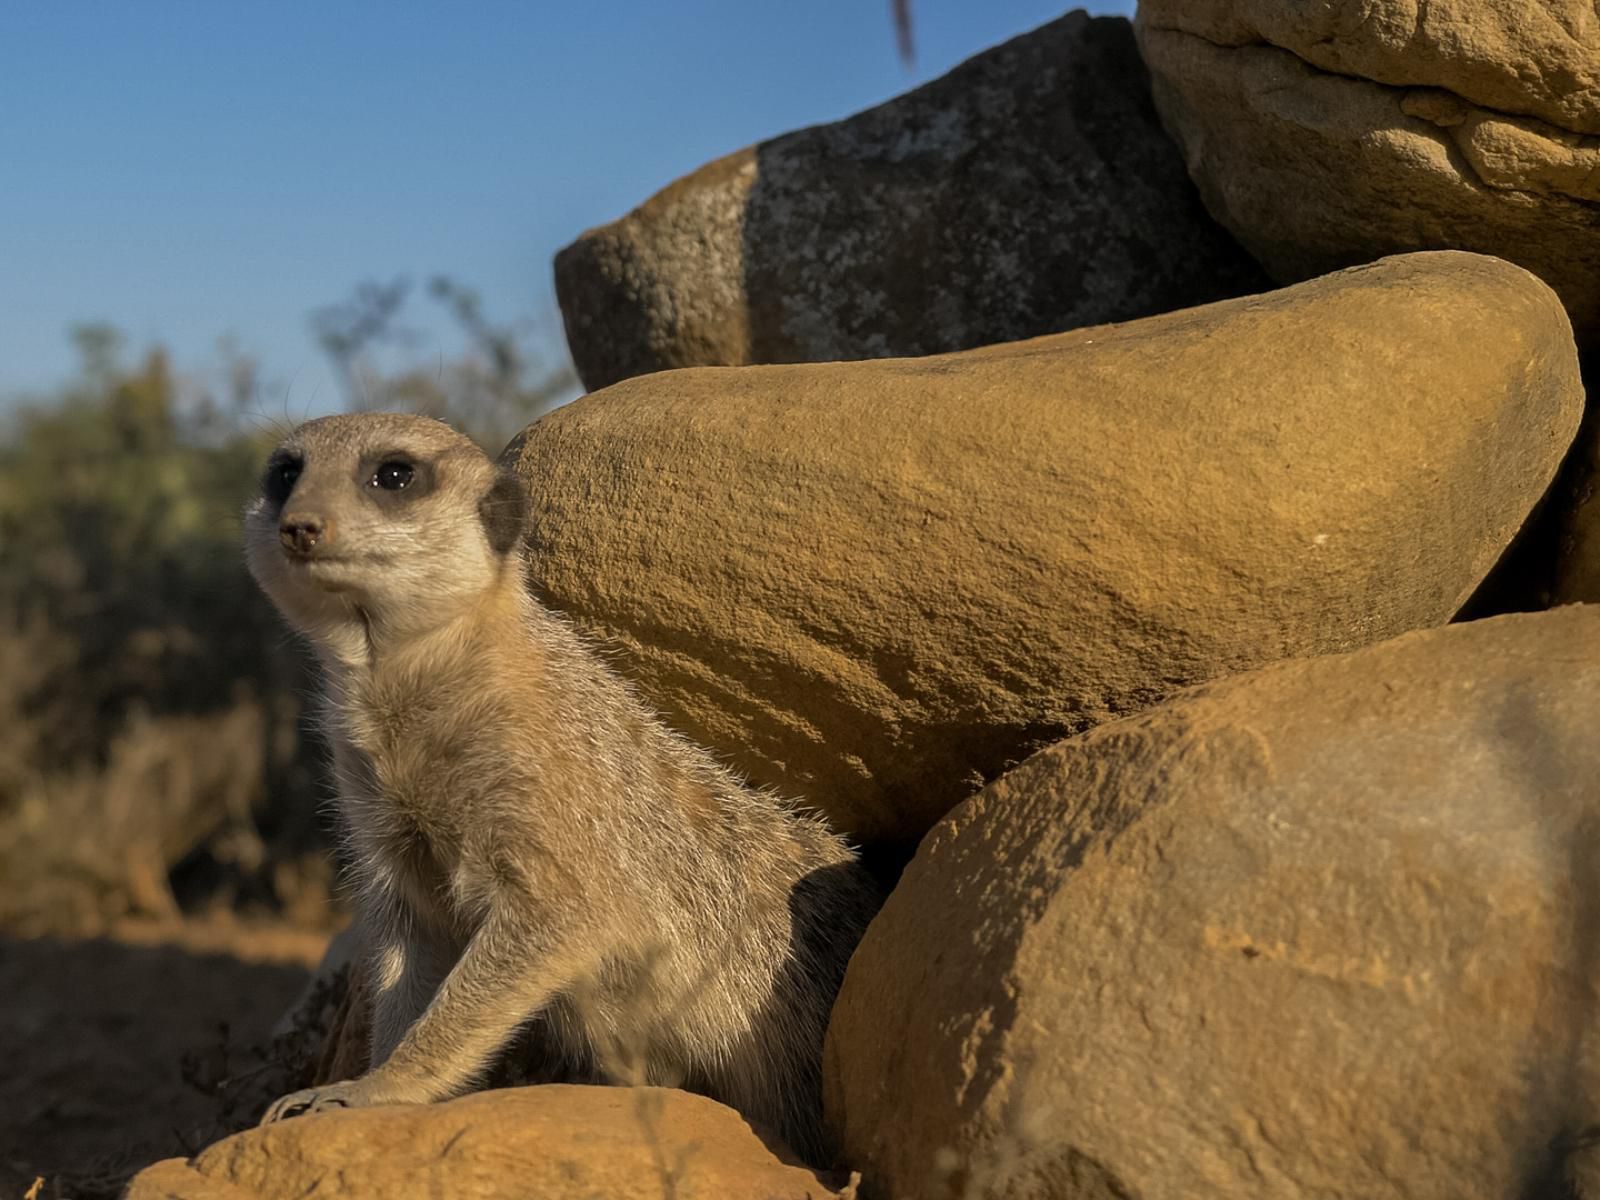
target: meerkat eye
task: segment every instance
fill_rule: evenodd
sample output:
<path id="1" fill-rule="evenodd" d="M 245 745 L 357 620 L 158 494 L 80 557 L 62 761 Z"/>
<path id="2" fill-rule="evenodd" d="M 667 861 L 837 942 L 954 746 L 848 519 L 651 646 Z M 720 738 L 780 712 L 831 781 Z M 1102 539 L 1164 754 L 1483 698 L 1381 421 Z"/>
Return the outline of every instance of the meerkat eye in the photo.
<path id="1" fill-rule="evenodd" d="M 397 460 L 389 460 L 380 464 L 372 477 L 371 485 L 390 491 L 399 491 L 410 485 L 414 477 L 414 470 L 410 464 Z"/>
<path id="2" fill-rule="evenodd" d="M 263 483 L 263 492 L 273 504 L 281 505 L 286 501 L 304 468 L 301 459 L 290 457 L 280 457 L 269 463 Z"/>

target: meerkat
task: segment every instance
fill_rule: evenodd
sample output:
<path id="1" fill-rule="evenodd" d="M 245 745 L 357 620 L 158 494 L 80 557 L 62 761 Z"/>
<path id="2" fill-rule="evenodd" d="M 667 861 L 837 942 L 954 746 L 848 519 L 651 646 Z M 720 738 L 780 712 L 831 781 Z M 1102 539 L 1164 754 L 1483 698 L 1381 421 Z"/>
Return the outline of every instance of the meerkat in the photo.
<path id="1" fill-rule="evenodd" d="M 323 673 L 322 720 L 332 748 L 338 815 L 373 984 L 371 1067 L 362 1077 L 287 1094 L 268 1108 L 262 1123 L 336 1107 L 439 1101 L 474 1089 L 517 1033 L 532 1023 L 574 1073 L 700 1090 L 774 1130 L 812 1162 L 827 1157 L 820 1098 L 821 1049 L 829 1014 L 850 955 L 880 897 L 849 846 L 817 817 L 744 783 L 703 750 L 667 728 L 559 615 L 538 604 L 527 585 L 523 537 L 531 509 L 525 485 L 446 424 L 423 417 L 361 413 L 304 423 L 274 451 L 244 525 L 248 569 L 288 623 L 311 643 Z"/>

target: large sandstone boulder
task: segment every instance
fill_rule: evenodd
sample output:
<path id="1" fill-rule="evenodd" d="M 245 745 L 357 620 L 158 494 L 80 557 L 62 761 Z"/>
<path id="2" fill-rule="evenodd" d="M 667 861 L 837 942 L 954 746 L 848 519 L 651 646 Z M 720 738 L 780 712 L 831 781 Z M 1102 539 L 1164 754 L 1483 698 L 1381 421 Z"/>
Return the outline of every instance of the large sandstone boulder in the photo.
<path id="1" fill-rule="evenodd" d="M 1581 1148 L 1600 1111 L 1600 607 L 1576 606 L 1417 633 L 1345 656 L 1290 662 L 1192 691 L 1154 710 L 1052 746 L 960 807 L 930 833 L 853 959 L 829 1029 L 825 1072 L 829 1115 L 872 1194 L 911 1197 L 1191 1198 L 1320 1197 L 1558 1200 L 1563 1151 Z"/>
<path id="2" fill-rule="evenodd" d="M 352 1198 L 484 1200 L 538 1197 L 542 1200 L 639 1200 L 752 1197 L 775 1200 L 824 1200 L 838 1194 L 780 1147 L 762 1140 L 735 1112 L 708 1099 L 669 1089 L 548 1086 L 481 1093 L 441 1105 L 361 1109 L 296 1119 L 242 1133 L 211 1146 L 192 1159 L 163 1160 L 134 1177 L 124 1200 L 286 1200 Z"/>
<path id="3" fill-rule="evenodd" d="M 1523 270 L 1463 253 L 1404 257 L 1275 293 L 1134 322 L 926 359 L 678 371 L 626 381 L 534 423 L 505 454 L 532 490 L 531 579 L 539 595 L 616 651 L 616 663 L 672 722 L 759 782 L 805 798 L 860 839 L 910 838 L 1036 746 L 1149 705 L 1181 686 L 1291 656 L 1343 649 L 1448 620 L 1487 571 L 1548 483 L 1578 424 L 1582 395 L 1567 321 L 1551 292 Z"/>
<path id="4" fill-rule="evenodd" d="M 1139 21 L 1147 28 L 1178 28 L 1219 46 L 1236 47 L 1260 42 L 1283 48 L 1323 71 L 1404 87 L 1427 86 L 1451 91 L 1475 106 L 1530 116 L 1575 131 L 1600 135 L 1600 22 L 1592 0 L 1322 0 L 1314 6 L 1276 0 L 1140 0 Z"/>
<path id="5" fill-rule="evenodd" d="M 1219 46 L 1277 45 L 1321 70 L 1396 86 L 1442 88 L 1481 108 L 1526 115 L 1580 133 L 1600 133 L 1600 23 L 1593 0 L 1323 0 L 1315 6 L 1276 0 L 1140 0 L 1139 24 L 1146 29 L 1178 29 Z"/>
<path id="6" fill-rule="evenodd" d="M 1273 0 L 1140 0 L 1138 30 L 1159 110 L 1180 144 L 1209 209 L 1278 280 L 1288 282 L 1403 251 L 1455 247 L 1494 254 L 1533 270 L 1556 289 L 1571 313 L 1580 342 L 1600 346 L 1600 47 L 1600 18 L 1591 0 L 1330 0 L 1316 5 Z"/>
<path id="7" fill-rule="evenodd" d="M 1258 268 L 1206 215 L 1150 102 L 1148 79 L 1126 20 L 1074 13 L 975 58 L 927 86 L 843 121 L 791 133 L 716 161 L 668 187 L 625 218 L 585 234 L 556 257 L 556 284 L 575 365 L 591 390 L 639 373 L 683 366 L 852 359 L 929 354 L 1175 309 L 1266 287 Z"/>

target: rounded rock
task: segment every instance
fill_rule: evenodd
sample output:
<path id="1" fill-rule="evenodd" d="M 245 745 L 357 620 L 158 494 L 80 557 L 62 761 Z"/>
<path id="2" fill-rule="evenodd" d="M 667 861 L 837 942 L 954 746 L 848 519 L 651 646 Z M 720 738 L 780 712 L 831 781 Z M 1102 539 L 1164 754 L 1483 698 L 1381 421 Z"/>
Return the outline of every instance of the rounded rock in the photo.
<path id="1" fill-rule="evenodd" d="M 985 52 L 924 87 L 841 121 L 792 132 L 726 156 L 677 181 L 616 222 L 586 232 L 555 257 L 556 285 L 574 363 L 590 389 L 650 371 L 687 366 L 860 359 L 942 352 L 1160 312 L 1260 290 L 1268 283 L 1252 260 L 1208 218 L 1150 101 L 1148 78 L 1126 20 L 1074 12 Z"/>
<path id="2" fill-rule="evenodd" d="M 1577 429 L 1583 397 L 1568 323 L 1554 295 L 1528 273 L 1493 259 L 1449 253 L 1402 257 L 1273 293 L 1127 323 L 924 359 L 674 371 L 626 381 L 534 423 L 505 453 L 533 493 L 529 578 L 540 597 L 616 653 L 616 664 L 672 724 L 758 782 L 816 805 L 841 829 L 864 840 L 916 838 L 959 801 L 1041 745 L 1151 704 L 1180 687 L 1287 657 L 1347 649 L 1451 619 L 1543 494 Z"/>
<path id="3" fill-rule="evenodd" d="M 539 1197 L 545 1200 L 629 1200 L 662 1197 L 770 1197 L 774 1200 L 830 1200 L 838 1194 L 780 1145 L 758 1135 L 736 1112 L 703 1097 L 668 1089 L 550 1085 L 484 1092 L 444 1104 L 357 1109 L 289 1120 L 225 1138 L 190 1160 L 167 1160 L 150 1166 L 131 1181 L 124 1200 L 281 1200 L 354 1198 L 488 1200 Z"/>
<path id="4" fill-rule="evenodd" d="M 1211 685 L 1044 751 L 955 811 L 929 834 L 853 959 L 830 1026 L 825 1071 L 828 1107 L 849 1159 L 876 1194 L 926 1197 L 1189 1197 L 1199 1200 L 1307 1196 L 1523 1200 L 1572 1167 L 1567 1152 L 1600 1110 L 1599 958 L 1600 852 L 1600 607 L 1577 606 L 1411 634 L 1349 655 L 1291 662 Z"/>

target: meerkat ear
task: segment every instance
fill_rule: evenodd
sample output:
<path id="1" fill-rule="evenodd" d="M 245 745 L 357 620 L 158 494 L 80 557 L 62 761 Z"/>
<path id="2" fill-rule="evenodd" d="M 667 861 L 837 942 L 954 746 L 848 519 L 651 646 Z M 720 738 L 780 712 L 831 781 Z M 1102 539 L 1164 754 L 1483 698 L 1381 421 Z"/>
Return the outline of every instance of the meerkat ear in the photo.
<path id="1" fill-rule="evenodd" d="M 494 482 L 479 503 L 478 510 L 490 547 L 497 556 L 504 556 L 516 546 L 525 531 L 531 512 L 531 506 L 525 485 L 515 473 L 504 467 L 497 469 Z"/>

